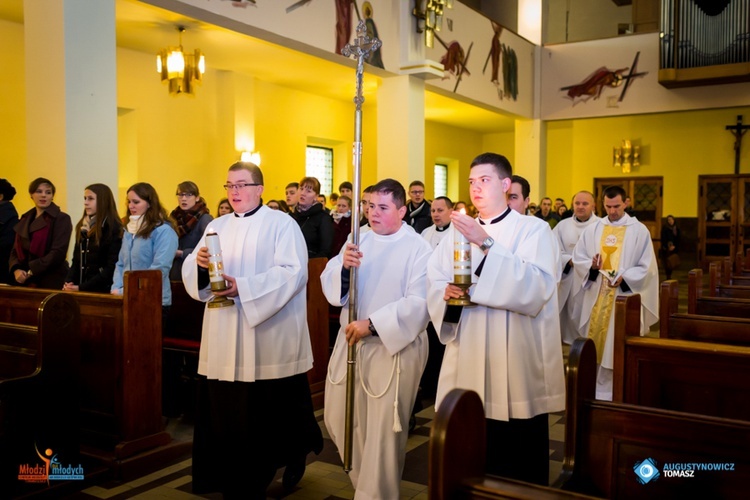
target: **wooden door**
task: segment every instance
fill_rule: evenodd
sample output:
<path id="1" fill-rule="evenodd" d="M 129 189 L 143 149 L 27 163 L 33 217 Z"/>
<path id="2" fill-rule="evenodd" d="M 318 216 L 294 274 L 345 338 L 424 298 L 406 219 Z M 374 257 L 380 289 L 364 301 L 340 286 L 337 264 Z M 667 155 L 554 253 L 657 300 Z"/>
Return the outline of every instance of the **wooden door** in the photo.
<path id="1" fill-rule="evenodd" d="M 632 214 L 648 228 L 654 245 L 654 249 L 657 254 L 660 247 L 660 241 L 662 217 L 662 206 L 663 178 L 659 176 L 652 177 L 636 177 L 594 178 L 597 215 L 606 216 L 603 204 L 603 191 L 610 186 L 619 186 L 623 188 L 631 199 Z"/>
<path id="2" fill-rule="evenodd" d="M 731 256 L 734 261 L 738 252 L 742 251 L 743 255 L 747 255 L 748 248 L 750 248 L 750 176 L 740 176 L 738 183 L 738 205 L 735 210 L 737 214 L 737 225 L 736 250 Z"/>

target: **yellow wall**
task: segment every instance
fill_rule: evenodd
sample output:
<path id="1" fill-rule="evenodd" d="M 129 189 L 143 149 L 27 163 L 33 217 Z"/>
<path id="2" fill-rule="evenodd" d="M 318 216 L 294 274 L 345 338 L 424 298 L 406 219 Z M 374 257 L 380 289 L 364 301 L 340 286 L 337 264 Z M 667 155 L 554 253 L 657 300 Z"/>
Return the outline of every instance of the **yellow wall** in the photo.
<path id="1" fill-rule="evenodd" d="M 422 180 L 425 184 L 426 197 L 432 200 L 434 193 L 433 171 L 435 163 L 448 164 L 448 197 L 455 201 L 462 200 L 469 202 L 467 177 L 472 159 L 479 154 L 482 146 L 482 134 L 459 128 L 428 121 L 425 125 L 425 172 Z"/>
<path id="2" fill-rule="evenodd" d="M 750 107 L 723 109 L 551 122 L 547 123 L 547 191 L 546 196 L 570 199 L 575 192 L 583 189 L 592 190 L 594 177 L 662 176 L 664 181 L 663 213 L 683 217 L 697 217 L 698 176 L 705 174 L 734 174 L 734 138 L 724 126 L 736 123 L 737 115 L 750 116 Z M 628 139 L 641 146 L 641 166 L 626 175 L 613 167 L 613 147 L 619 146 L 623 139 Z M 745 141 L 740 166 L 741 173 L 750 172 L 750 141 Z M 538 202 L 542 194 L 538 193 L 531 199 Z"/>
<path id="3" fill-rule="evenodd" d="M 0 47 L 4 48 L 0 53 L 0 65 L 3 69 L 4 74 L 0 81 L 0 178 L 6 178 L 18 191 L 13 203 L 20 213 L 34 207 L 27 192 L 29 183 L 26 148 L 26 136 L 24 72 L 23 28 L 20 24 L 0 21 Z M 52 168 L 50 168 L 50 179 L 52 180 Z"/>

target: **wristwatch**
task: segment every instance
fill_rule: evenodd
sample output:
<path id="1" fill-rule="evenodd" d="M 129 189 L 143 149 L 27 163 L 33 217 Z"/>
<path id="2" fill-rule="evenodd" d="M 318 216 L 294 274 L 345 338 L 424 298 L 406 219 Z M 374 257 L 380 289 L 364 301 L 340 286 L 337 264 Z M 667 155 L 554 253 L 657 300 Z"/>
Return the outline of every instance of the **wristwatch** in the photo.
<path id="1" fill-rule="evenodd" d="M 368 329 L 373 336 L 378 336 L 378 334 L 371 320 L 371 319 L 368 318 Z"/>
<path id="2" fill-rule="evenodd" d="M 483 251 L 485 251 L 489 249 L 493 246 L 495 242 L 493 238 L 491 237 L 487 237 L 482 243 L 479 248 Z"/>

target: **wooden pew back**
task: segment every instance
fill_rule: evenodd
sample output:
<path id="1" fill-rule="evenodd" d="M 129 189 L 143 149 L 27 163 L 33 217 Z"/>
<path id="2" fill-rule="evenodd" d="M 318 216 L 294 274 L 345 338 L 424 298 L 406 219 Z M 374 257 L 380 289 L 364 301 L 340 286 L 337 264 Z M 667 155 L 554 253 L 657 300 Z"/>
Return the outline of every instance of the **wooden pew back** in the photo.
<path id="1" fill-rule="evenodd" d="M 590 339 L 577 339 L 571 348 L 569 362 L 571 366 L 579 365 L 579 369 L 568 372 L 570 377 L 579 378 L 579 382 L 569 382 L 567 425 L 572 419 L 578 423 L 569 430 L 566 424 L 566 463 L 574 465 L 571 478 L 563 487 L 611 498 L 741 498 L 745 492 L 750 475 L 750 456 L 747 452 L 750 441 L 750 422 L 733 420 L 618 403 L 593 400 L 595 384 L 595 349 Z M 667 477 L 663 467 L 669 463 L 710 463 L 733 464 L 733 471 L 708 471 L 694 470 L 694 478 Z M 661 477 L 642 485 L 638 480 L 634 466 L 650 457 L 655 461 Z M 570 391 L 571 386 L 577 387 L 577 391 Z"/>
<path id="2" fill-rule="evenodd" d="M 750 357 L 750 347 L 734 346 L 714 343 L 643 337 L 639 336 L 640 295 L 618 297 L 615 306 L 615 334 L 613 388 L 613 401 L 750 421 Z M 713 328 L 710 323 L 706 323 L 706 328 Z"/>
<path id="3" fill-rule="evenodd" d="M 735 263 L 733 263 L 731 257 L 724 257 L 720 262 L 721 266 L 720 273 L 720 281 L 722 285 L 735 285 L 746 286 L 750 285 L 750 276 L 746 276 L 741 272 L 735 274 Z"/>
<path id="4" fill-rule="evenodd" d="M 750 286 L 734 284 L 722 284 L 722 278 L 721 276 L 722 262 L 711 262 L 709 265 L 709 288 L 708 292 L 710 296 L 750 299 Z"/>
<path id="5" fill-rule="evenodd" d="M 703 271 L 700 269 L 694 269 L 688 272 L 688 314 L 699 314 L 713 316 L 725 316 L 743 318 L 750 317 L 750 298 L 714 297 L 704 295 L 702 287 Z"/>
<path id="6" fill-rule="evenodd" d="M 82 441 L 87 447 L 112 453 L 119 460 L 148 449 L 165 444 L 172 438 L 163 429 L 161 413 L 161 279 L 160 271 L 135 271 L 124 273 L 124 296 L 78 292 L 62 292 L 72 297 L 79 306 L 81 318 L 80 336 L 81 416 Z M 36 325 L 36 311 L 50 290 L 15 287 L 0 287 L 0 321 L 29 325 Z"/>

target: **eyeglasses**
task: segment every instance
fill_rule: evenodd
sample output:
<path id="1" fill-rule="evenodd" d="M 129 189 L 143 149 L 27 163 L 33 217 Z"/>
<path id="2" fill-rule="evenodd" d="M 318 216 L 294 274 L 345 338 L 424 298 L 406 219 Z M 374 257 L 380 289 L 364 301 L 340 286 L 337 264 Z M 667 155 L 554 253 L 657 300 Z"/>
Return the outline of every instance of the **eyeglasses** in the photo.
<path id="1" fill-rule="evenodd" d="M 183 192 L 176 193 L 176 195 L 179 198 L 184 198 L 192 197 L 197 196 L 191 193 Z"/>
<path id="2" fill-rule="evenodd" d="M 224 189 L 228 191 L 235 190 L 239 190 L 243 188 L 255 186 L 259 186 L 262 184 L 256 183 L 242 183 L 238 184 L 227 184 L 223 185 Z"/>
<path id="3" fill-rule="evenodd" d="M 424 191 L 416 191 L 412 190 L 412 191 L 408 192 L 413 195 L 420 195 L 424 194 Z"/>

